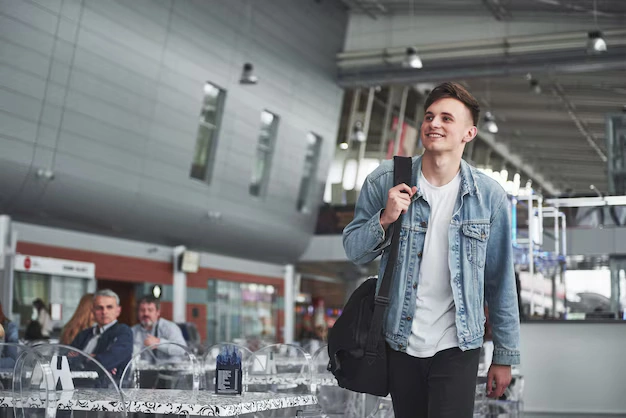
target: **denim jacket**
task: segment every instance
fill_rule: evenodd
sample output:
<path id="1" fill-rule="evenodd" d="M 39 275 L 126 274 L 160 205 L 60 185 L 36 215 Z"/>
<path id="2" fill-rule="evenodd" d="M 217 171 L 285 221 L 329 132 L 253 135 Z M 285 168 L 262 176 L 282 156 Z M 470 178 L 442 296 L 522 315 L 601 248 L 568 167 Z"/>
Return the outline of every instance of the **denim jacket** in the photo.
<path id="1" fill-rule="evenodd" d="M 519 316 L 514 273 L 510 212 L 507 194 L 496 181 L 461 160 L 461 185 L 449 229 L 449 260 L 451 283 L 456 311 L 456 322 L 459 347 L 463 350 L 479 348 L 483 343 L 485 318 L 484 305 L 488 305 L 494 345 L 493 363 L 505 365 L 519 364 Z M 421 173 L 421 157 L 413 157 L 413 183 L 418 189 L 407 212 L 402 218 L 398 256 L 390 292 L 390 300 L 383 328 L 386 340 L 393 350 L 405 352 L 411 331 L 412 317 L 415 311 L 421 257 L 429 222 L 430 208 L 419 188 Z M 356 264 L 366 264 L 382 254 L 379 277 L 382 278 L 388 261 L 392 227 L 385 233 L 379 221 L 381 213 L 386 205 L 388 190 L 393 187 L 393 160 L 384 162 L 368 176 L 364 183 L 356 206 L 354 219 L 343 231 L 344 248 L 349 259 Z"/>

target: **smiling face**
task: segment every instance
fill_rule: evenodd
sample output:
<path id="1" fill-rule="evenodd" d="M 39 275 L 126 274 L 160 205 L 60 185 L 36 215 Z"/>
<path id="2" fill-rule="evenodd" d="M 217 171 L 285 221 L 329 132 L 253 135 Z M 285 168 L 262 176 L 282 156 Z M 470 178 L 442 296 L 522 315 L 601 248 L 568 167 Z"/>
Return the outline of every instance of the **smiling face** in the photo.
<path id="1" fill-rule="evenodd" d="M 431 153 L 440 154 L 448 153 L 462 155 L 465 144 L 471 141 L 477 135 L 477 129 L 474 125 L 470 110 L 459 100 L 447 97 L 435 101 L 427 108 L 421 128 L 421 134 L 423 146 L 427 152 Z"/>

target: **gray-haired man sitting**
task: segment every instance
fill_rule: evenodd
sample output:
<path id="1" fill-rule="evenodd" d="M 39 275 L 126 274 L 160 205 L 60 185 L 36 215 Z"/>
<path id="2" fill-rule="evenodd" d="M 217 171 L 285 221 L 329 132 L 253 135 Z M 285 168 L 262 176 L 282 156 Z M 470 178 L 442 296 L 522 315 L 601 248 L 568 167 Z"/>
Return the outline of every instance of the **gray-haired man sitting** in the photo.
<path id="1" fill-rule="evenodd" d="M 98 290 L 94 295 L 93 311 L 96 322 L 96 326 L 81 331 L 72 342 L 71 346 L 78 348 L 96 359 L 113 375 L 118 379 L 132 356 L 133 350 L 133 344 L 132 331 L 127 325 L 119 323 L 117 320 L 121 312 L 120 302 L 117 294 L 110 290 Z"/>

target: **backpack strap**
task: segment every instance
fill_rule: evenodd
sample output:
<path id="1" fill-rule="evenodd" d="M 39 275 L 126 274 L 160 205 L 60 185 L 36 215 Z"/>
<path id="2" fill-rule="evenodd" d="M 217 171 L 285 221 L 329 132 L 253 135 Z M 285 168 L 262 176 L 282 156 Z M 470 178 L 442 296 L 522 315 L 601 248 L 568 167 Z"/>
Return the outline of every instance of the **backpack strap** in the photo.
<path id="1" fill-rule="evenodd" d="M 382 330 L 384 312 L 389 304 L 389 293 L 398 254 L 402 219 L 401 215 L 391 226 L 392 232 L 390 251 L 386 267 L 378 293 L 375 297 L 375 304 L 374 311 L 365 349 L 366 355 L 376 356 L 378 343 Z M 412 157 L 394 156 L 394 185 L 404 183 L 411 187 L 412 177 Z"/>

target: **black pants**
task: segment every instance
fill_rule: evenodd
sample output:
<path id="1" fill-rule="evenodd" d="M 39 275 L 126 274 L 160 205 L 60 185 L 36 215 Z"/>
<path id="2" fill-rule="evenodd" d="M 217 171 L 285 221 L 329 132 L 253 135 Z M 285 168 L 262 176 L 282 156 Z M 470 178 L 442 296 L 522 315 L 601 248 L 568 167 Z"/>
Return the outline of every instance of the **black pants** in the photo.
<path id="1" fill-rule="evenodd" d="M 472 418 L 473 412 L 480 348 L 463 352 L 460 348 L 453 348 L 441 351 L 429 358 L 417 358 L 404 353 L 392 350 L 388 347 L 389 382 L 395 418 Z"/>

